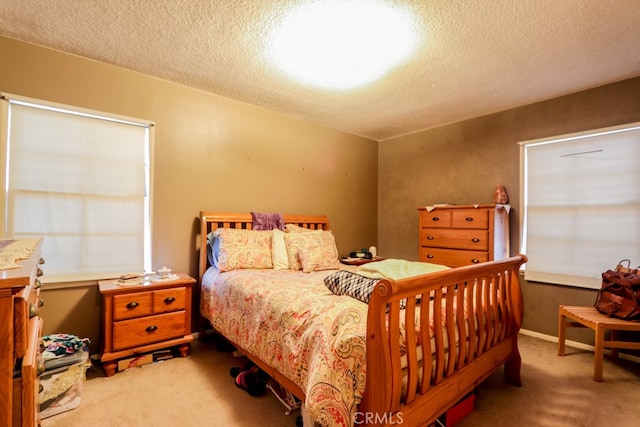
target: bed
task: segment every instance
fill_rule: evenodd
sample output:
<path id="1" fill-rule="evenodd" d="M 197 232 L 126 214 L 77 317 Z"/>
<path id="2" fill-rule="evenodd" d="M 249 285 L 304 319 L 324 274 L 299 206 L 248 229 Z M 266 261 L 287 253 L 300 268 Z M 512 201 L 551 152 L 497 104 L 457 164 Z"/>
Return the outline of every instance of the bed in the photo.
<path id="1" fill-rule="evenodd" d="M 433 272 L 400 278 L 368 278 L 369 293 L 363 298 L 338 293 L 329 285 L 337 276 L 360 277 L 360 268 L 337 263 L 337 249 L 329 257 L 336 257 L 325 265 L 309 254 L 317 251 L 298 246 L 297 261 L 304 261 L 294 269 L 277 267 L 275 244 L 281 234 L 272 234 L 272 265 L 254 265 L 243 254 L 233 259 L 226 253 L 226 267 L 213 266 L 211 235 L 232 233 L 224 229 L 245 230 L 245 234 L 265 236 L 253 229 L 254 219 L 251 213 L 219 213 L 202 211 L 200 215 L 199 257 L 200 311 L 204 324 L 208 323 L 269 375 L 303 402 L 306 427 L 308 420 L 324 426 L 385 425 L 428 425 L 463 398 L 497 369 L 504 365 L 506 381 L 519 387 L 521 362 L 517 338 L 523 315 L 522 298 L 519 283 L 519 267 L 528 260 L 524 255 L 468 266 L 453 268 L 434 266 Z M 327 216 L 281 215 L 283 222 L 298 232 L 285 234 L 288 244 L 299 239 L 321 245 L 332 237 Z"/>

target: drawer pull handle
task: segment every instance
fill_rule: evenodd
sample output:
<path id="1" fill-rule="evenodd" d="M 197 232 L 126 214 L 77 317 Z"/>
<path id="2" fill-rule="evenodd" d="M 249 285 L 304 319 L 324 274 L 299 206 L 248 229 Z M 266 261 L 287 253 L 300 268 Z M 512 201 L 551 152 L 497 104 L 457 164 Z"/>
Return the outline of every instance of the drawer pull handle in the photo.
<path id="1" fill-rule="evenodd" d="M 37 270 L 37 277 L 41 277 L 43 275 L 43 271 L 39 268 Z"/>
<path id="2" fill-rule="evenodd" d="M 37 289 L 41 288 L 42 284 L 40 280 L 39 279 L 35 279 L 34 284 L 34 288 Z"/>
<path id="3" fill-rule="evenodd" d="M 432 240 L 435 238 L 432 236 L 427 236 L 427 240 Z"/>
<path id="4" fill-rule="evenodd" d="M 468 222 L 471 222 L 475 219 L 472 217 L 467 217 L 464 219 Z"/>
<path id="5" fill-rule="evenodd" d="M 44 306 L 44 300 L 41 298 L 39 298 L 38 301 L 38 307 L 40 307 Z"/>
<path id="6" fill-rule="evenodd" d="M 435 257 L 431 254 L 428 254 L 426 257 L 430 259 L 434 258 Z"/>
<path id="7" fill-rule="evenodd" d="M 473 259 L 470 261 L 474 264 L 476 264 L 480 262 L 478 259 Z"/>
<path id="8" fill-rule="evenodd" d="M 477 243 L 481 240 L 478 238 L 472 238 L 471 241 L 475 243 Z"/>
<path id="9" fill-rule="evenodd" d="M 138 307 L 139 305 L 139 303 L 137 302 L 131 302 L 126 305 L 126 307 L 129 309 L 134 309 Z"/>
<path id="10" fill-rule="evenodd" d="M 38 262 L 38 264 L 43 265 L 41 264 L 45 264 L 45 260 L 42 258 L 40 258 Z"/>
<path id="11" fill-rule="evenodd" d="M 152 333 L 153 332 L 157 330 L 158 328 L 157 326 L 153 325 L 151 326 L 150 326 L 146 328 L 146 332 Z"/>
<path id="12" fill-rule="evenodd" d="M 38 316 L 39 312 L 39 310 L 37 306 L 35 304 L 31 303 L 30 302 L 29 309 L 29 318 L 32 318 Z"/>
<path id="13" fill-rule="evenodd" d="M 173 297 L 168 297 L 164 299 L 164 301 L 166 304 L 170 304 L 174 302 L 175 300 L 175 298 Z"/>
<path id="14" fill-rule="evenodd" d="M 434 217 L 433 216 L 432 221 L 439 221 L 439 217 Z"/>

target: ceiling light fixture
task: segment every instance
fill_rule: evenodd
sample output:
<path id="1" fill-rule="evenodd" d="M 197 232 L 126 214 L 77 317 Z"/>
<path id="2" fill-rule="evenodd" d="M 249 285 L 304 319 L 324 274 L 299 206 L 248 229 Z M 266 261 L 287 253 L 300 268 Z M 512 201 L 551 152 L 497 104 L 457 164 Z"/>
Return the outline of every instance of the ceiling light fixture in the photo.
<path id="1" fill-rule="evenodd" d="M 274 65 L 299 82 L 317 87 L 338 90 L 363 86 L 380 78 L 412 54 L 419 40 L 417 28 L 413 15 L 408 11 L 381 1 L 361 0 L 324 0 L 305 4 L 287 13 L 271 35 L 267 56 Z"/>

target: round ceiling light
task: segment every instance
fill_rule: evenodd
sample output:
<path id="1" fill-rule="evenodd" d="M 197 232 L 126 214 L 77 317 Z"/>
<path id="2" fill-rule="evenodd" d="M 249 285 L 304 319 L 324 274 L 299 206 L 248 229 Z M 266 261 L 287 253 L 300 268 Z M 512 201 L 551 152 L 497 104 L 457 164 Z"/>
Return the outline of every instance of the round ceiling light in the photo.
<path id="1" fill-rule="evenodd" d="M 364 0 L 329 0 L 313 2 L 300 6 L 286 14 L 272 35 L 267 53 L 269 60 L 292 78 L 304 84 L 331 89 L 347 89 L 365 85 L 378 79 L 411 55 L 419 40 L 415 19 L 410 12 L 389 4 Z"/>

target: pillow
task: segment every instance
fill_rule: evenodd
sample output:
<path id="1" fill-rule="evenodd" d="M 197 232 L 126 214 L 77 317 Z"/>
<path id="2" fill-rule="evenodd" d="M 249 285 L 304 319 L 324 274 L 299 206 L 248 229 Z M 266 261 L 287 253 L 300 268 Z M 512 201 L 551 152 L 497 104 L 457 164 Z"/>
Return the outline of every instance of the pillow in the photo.
<path id="1" fill-rule="evenodd" d="M 331 292 L 337 295 L 348 295 L 361 301 L 368 304 L 373 290 L 380 279 L 372 279 L 344 270 L 340 270 L 331 274 L 324 279 L 325 284 Z"/>
<path id="2" fill-rule="evenodd" d="M 284 236 L 285 233 L 279 229 L 272 229 L 272 260 L 273 268 L 277 270 L 285 270 L 289 269 L 289 263 L 288 258 Z"/>
<path id="3" fill-rule="evenodd" d="M 218 268 L 219 248 L 219 241 L 215 232 L 210 232 L 207 236 L 207 257 L 210 265 L 214 266 L 214 267 Z"/>
<path id="4" fill-rule="evenodd" d="M 214 233 L 219 246 L 218 253 L 218 270 L 222 272 L 237 269 L 252 269 L 273 268 L 271 251 L 272 241 L 272 231 L 266 231 L 226 228 L 219 228 Z"/>
<path id="5" fill-rule="evenodd" d="M 282 215 L 279 213 L 263 213 L 251 212 L 252 220 L 252 226 L 253 230 L 271 230 L 275 229 L 284 230 L 284 221 Z"/>
<path id="6" fill-rule="evenodd" d="M 324 270 L 335 269 L 340 269 L 340 264 L 337 253 L 334 235 L 330 232 L 322 232 L 316 240 L 315 235 L 310 241 L 308 246 L 300 248 L 298 254 L 303 272 L 307 273 Z M 308 232 L 303 235 L 308 235 Z"/>
<path id="7" fill-rule="evenodd" d="M 315 230 L 307 228 L 302 227 L 294 224 L 286 224 L 284 227 L 285 232 L 290 233 L 304 233 L 318 231 L 323 231 L 321 230 Z"/>
<path id="8" fill-rule="evenodd" d="M 333 260 L 338 261 L 338 254 L 333 233 L 329 231 L 314 230 L 302 233 L 285 233 L 284 237 L 285 241 L 288 258 L 289 268 L 293 270 L 304 270 L 300 256 L 300 250 L 319 252 L 329 260 Z M 317 261 L 318 253 L 307 253 L 304 258 L 310 263 L 306 266 L 307 272 L 314 271 L 314 264 L 321 264 Z"/>

